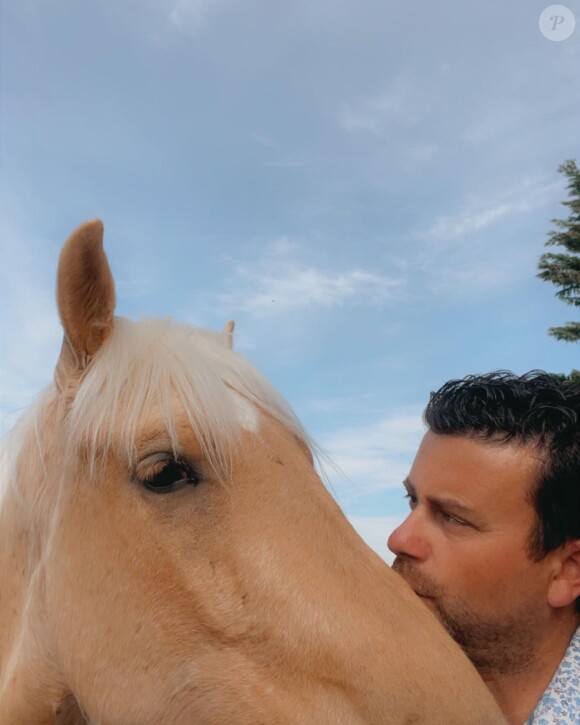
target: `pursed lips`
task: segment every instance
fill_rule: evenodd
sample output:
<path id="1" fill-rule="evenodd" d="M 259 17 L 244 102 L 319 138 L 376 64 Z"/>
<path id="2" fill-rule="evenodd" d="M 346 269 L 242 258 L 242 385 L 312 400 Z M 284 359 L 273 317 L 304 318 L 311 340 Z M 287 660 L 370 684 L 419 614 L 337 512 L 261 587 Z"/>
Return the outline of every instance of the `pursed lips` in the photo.
<path id="1" fill-rule="evenodd" d="M 395 571 L 406 580 L 409 585 L 413 590 L 415 594 L 421 598 L 433 600 L 434 598 L 433 596 L 425 594 L 417 590 L 412 586 L 411 582 L 407 579 L 406 572 L 404 572 L 402 568 L 393 566 L 393 570 Z"/>
<path id="2" fill-rule="evenodd" d="M 415 590 L 414 589 L 415 594 L 420 597 L 426 599 L 433 599 L 435 598 L 429 595 L 423 594 Z"/>

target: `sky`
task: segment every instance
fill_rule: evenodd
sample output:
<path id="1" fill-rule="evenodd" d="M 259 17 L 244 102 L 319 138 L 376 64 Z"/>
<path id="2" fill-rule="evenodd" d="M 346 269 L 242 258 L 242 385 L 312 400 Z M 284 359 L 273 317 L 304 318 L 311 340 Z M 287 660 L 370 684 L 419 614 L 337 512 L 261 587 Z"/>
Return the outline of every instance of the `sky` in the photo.
<path id="1" fill-rule="evenodd" d="M 580 367 L 579 346 L 549 338 L 546 329 L 577 318 L 577 312 L 555 299 L 555 287 L 535 277 L 552 219 L 565 217 L 566 179 L 556 170 L 565 159 L 580 159 L 580 0 L 566 3 L 579 25 L 567 40 L 552 41 L 539 31 L 539 16 L 549 3 L 530 0 L 485 3 L 365 0 L 121 0 L 93 3 L 66 0 L 3 0 L 1 21 L 0 204 L 0 422 L 4 432 L 52 376 L 62 337 L 54 299 L 56 264 L 62 242 L 81 221 L 99 216 L 104 222 L 106 249 L 117 285 L 117 314 L 128 317 L 169 316 L 192 325 L 221 329 L 230 317 L 236 321 L 235 349 L 252 360 L 288 400 L 310 433 L 345 474 L 328 471 L 332 493 L 361 536 L 388 562 L 387 536 L 408 513 L 402 485 L 425 429 L 421 417 L 430 393 L 449 379 L 498 369 L 566 371 Z"/>

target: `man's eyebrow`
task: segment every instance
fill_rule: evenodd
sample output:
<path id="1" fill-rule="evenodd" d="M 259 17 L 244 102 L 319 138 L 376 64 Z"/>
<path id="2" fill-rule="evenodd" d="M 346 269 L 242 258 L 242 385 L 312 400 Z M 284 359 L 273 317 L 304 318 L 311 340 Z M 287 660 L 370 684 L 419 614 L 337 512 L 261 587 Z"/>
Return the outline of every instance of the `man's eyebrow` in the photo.
<path id="1" fill-rule="evenodd" d="M 475 511 L 471 508 L 453 499 L 444 497 L 437 497 L 429 496 L 425 498 L 432 506 L 459 514 L 468 518 L 473 519 L 477 516 Z M 416 497 L 416 489 L 408 477 L 403 482 L 404 487 L 411 496 Z"/>

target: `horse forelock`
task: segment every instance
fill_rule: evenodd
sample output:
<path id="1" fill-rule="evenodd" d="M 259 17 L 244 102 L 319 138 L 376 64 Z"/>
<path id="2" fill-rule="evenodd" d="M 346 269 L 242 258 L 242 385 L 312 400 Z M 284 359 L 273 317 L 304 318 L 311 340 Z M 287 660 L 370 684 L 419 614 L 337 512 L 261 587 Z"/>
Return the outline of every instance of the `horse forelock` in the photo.
<path id="1" fill-rule="evenodd" d="M 231 451 L 241 429 L 257 433 L 261 411 L 275 417 L 310 448 L 314 446 L 291 408 L 277 391 L 247 360 L 224 345 L 223 334 L 178 324 L 166 319 L 147 319 L 137 322 L 116 317 L 112 333 L 83 376 L 70 406 L 66 419 L 68 445 L 87 452 L 91 469 L 113 447 L 119 447 L 123 456 L 133 461 L 144 422 L 154 413 L 171 441 L 174 451 L 179 451 L 177 422 L 184 417 L 193 431 L 208 462 L 220 479 L 225 480 L 230 476 Z"/>

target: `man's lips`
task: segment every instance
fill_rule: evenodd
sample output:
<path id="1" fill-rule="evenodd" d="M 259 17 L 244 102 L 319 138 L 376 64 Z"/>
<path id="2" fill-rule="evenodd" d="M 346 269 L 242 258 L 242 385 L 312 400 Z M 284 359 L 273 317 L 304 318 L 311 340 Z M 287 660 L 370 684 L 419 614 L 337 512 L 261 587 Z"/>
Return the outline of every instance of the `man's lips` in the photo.
<path id="1" fill-rule="evenodd" d="M 426 599 L 434 599 L 434 597 L 433 596 L 424 594 L 415 590 L 414 589 L 415 594 L 420 597 Z"/>
<path id="2" fill-rule="evenodd" d="M 421 598 L 426 599 L 433 600 L 436 598 L 433 596 L 425 593 L 415 588 L 412 583 L 413 576 L 409 577 L 409 572 L 405 568 L 401 566 L 397 566 L 397 560 L 392 568 L 401 576 L 401 577 L 405 579 L 407 583 L 413 590 L 415 594 Z"/>

